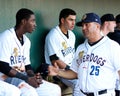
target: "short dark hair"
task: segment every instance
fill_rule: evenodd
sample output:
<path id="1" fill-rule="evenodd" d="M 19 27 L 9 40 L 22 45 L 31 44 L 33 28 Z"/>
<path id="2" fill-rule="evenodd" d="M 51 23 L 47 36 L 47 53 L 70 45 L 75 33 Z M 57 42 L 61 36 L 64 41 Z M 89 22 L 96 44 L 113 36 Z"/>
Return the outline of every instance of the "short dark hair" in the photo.
<path id="1" fill-rule="evenodd" d="M 61 18 L 66 18 L 70 15 L 76 15 L 76 12 L 74 10 L 67 8 L 63 9 L 62 9 L 59 15 L 59 24 L 61 22 Z"/>
<path id="2" fill-rule="evenodd" d="M 30 15 L 34 14 L 34 12 L 26 8 L 22 8 L 19 10 L 18 11 L 16 14 L 16 27 L 19 26 L 20 22 L 21 24 L 22 19 L 26 19 L 26 20 L 30 18 Z"/>

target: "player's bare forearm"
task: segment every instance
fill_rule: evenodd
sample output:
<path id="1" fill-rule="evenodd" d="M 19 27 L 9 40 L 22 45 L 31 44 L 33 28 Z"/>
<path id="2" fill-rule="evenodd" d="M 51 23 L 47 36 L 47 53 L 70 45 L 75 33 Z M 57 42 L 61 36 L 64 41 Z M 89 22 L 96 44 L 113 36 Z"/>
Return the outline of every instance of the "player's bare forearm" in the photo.
<path id="1" fill-rule="evenodd" d="M 14 77 L 16 77 L 17 71 L 15 69 L 11 69 L 9 72 L 9 76 Z"/>
<path id="2" fill-rule="evenodd" d="M 77 77 L 77 73 L 73 72 L 75 71 L 69 70 L 59 70 L 58 75 L 58 76 L 68 79 L 76 79 Z"/>
<path id="3" fill-rule="evenodd" d="M 60 69 L 65 69 L 65 68 L 67 64 L 65 63 L 61 60 L 54 60 L 52 61 L 53 67 L 56 63 L 57 65 Z"/>
<path id="4" fill-rule="evenodd" d="M 57 68 L 59 67 L 49 66 L 48 71 L 49 71 L 49 75 L 54 76 L 58 76 L 68 79 L 76 79 L 77 77 L 77 75 L 74 71 L 70 70 L 65 70 L 61 69 Z"/>

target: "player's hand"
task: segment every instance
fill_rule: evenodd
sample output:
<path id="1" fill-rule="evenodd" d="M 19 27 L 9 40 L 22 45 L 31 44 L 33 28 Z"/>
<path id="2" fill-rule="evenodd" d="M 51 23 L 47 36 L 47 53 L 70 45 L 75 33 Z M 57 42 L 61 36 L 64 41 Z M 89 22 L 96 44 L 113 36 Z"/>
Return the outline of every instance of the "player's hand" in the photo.
<path id="1" fill-rule="evenodd" d="M 36 76 L 37 82 L 39 85 L 43 83 L 42 81 L 42 77 L 41 77 L 40 73 L 36 73 Z"/>
<path id="2" fill-rule="evenodd" d="M 27 81 L 27 83 L 36 88 L 40 86 L 39 85 L 35 76 L 31 77 L 29 77 Z"/>
<path id="3" fill-rule="evenodd" d="M 53 76 L 57 76 L 59 71 L 59 69 L 57 65 L 53 65 L 55 66 L 49 66 L 48 68 L 49 74 L 47 75 Z"/>

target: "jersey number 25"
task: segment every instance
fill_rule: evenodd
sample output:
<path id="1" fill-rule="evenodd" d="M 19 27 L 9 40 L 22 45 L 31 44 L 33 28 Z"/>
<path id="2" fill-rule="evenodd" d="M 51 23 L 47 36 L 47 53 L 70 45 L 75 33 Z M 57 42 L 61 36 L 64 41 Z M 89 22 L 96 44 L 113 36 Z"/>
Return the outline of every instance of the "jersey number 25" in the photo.
<path id="1" fill-rule="evenodd" d="M 93 75 L 98 76 L 99 74 L 99 70 L 100 66 L 96 66 L 92 65 L 91 68 L 90 76 L 91 75 Z"/>

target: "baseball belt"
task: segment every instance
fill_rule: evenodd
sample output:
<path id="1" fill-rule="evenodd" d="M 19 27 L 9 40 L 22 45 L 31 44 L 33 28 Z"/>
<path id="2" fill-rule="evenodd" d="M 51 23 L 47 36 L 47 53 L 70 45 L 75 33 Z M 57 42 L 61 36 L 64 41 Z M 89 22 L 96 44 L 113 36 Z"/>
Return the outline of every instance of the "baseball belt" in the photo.
<path id="1" fill-rule="evenodd" d="M 87 96 L 94 96 L 94 94 L 95 93 L 91 92 L 90 93 L 84 92 L 81 90 L 82 93 Z M 98 95 L 101 95 L 107 93 L 107 89 L 99 91 L 98 90 Z"/>

